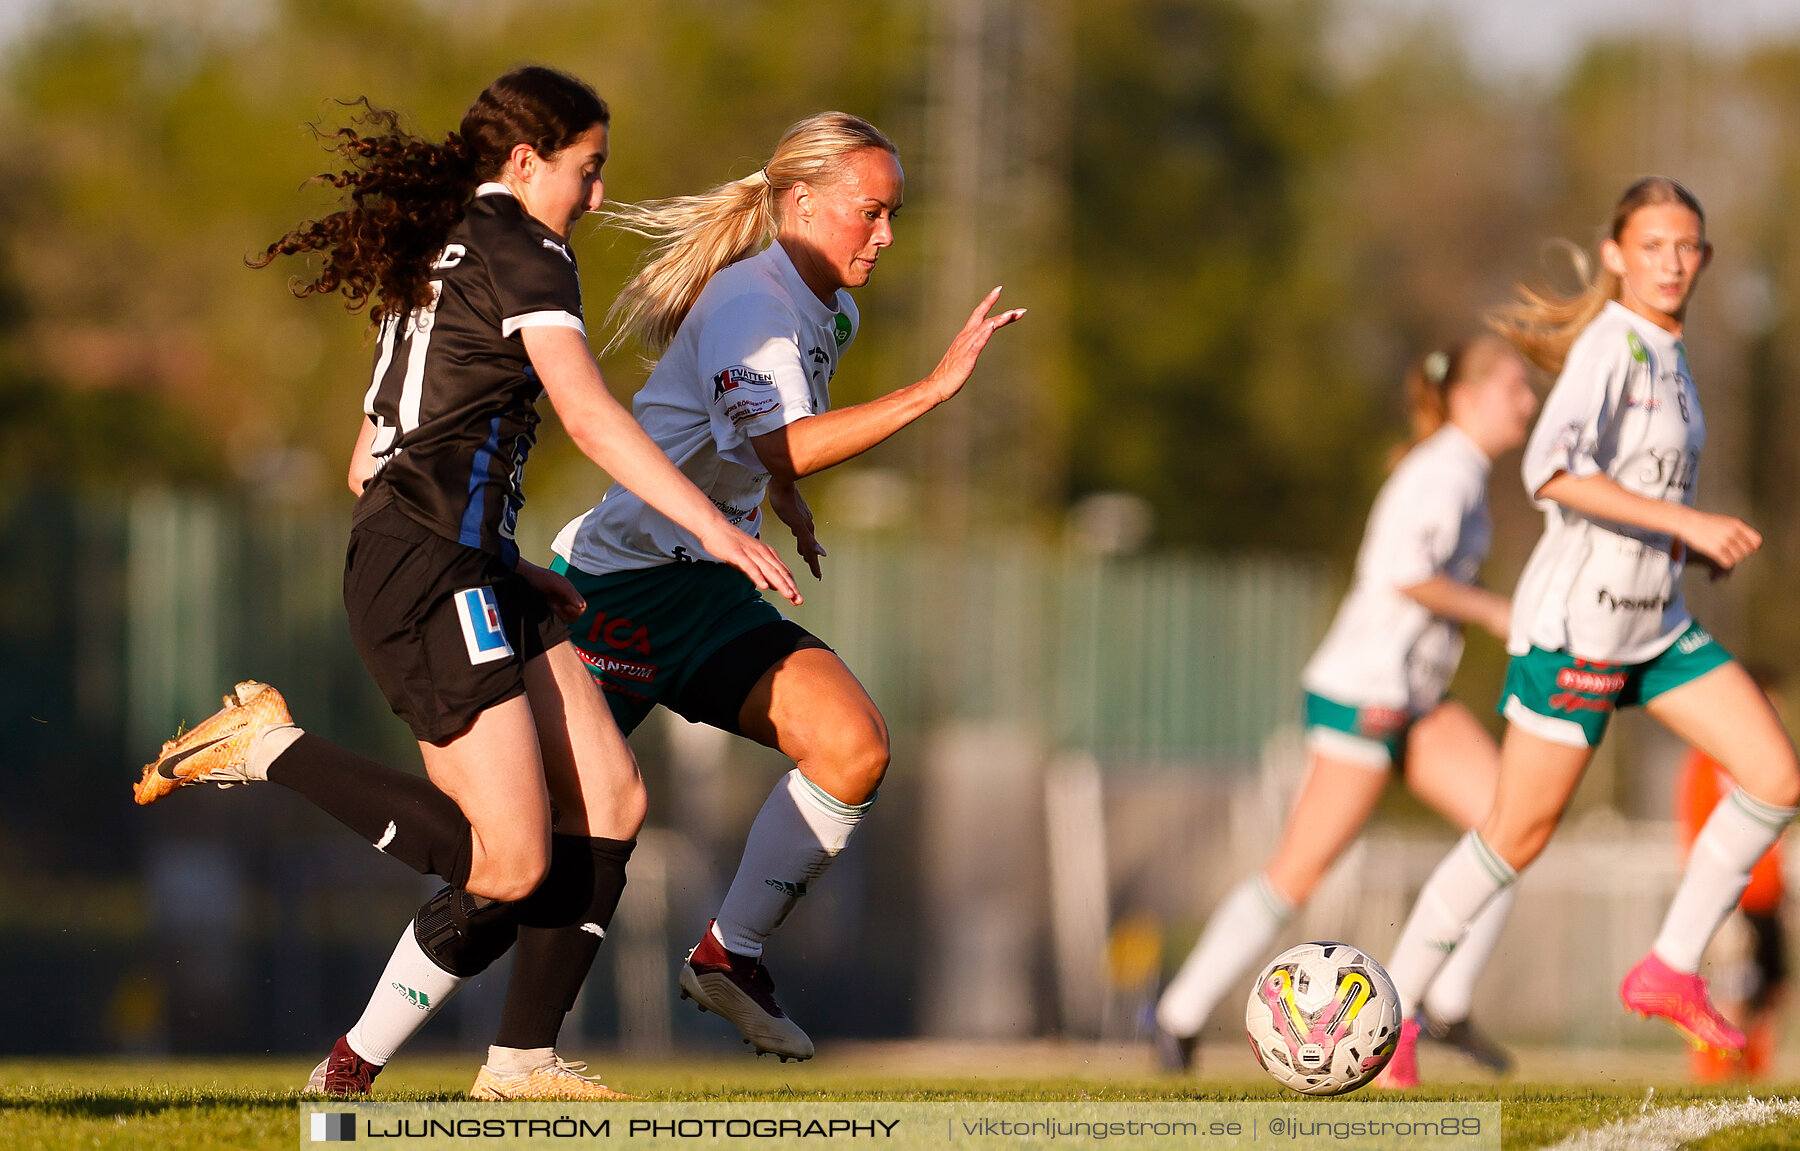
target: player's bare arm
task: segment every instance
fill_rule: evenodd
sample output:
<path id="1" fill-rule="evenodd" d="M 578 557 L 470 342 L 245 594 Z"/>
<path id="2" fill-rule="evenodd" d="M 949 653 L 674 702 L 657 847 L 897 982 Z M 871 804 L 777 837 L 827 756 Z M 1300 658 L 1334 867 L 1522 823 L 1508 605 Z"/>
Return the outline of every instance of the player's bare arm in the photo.
<path id="1" fill-rule="evenodd" d="M 1688 547 L 1722 572 L 1730 570 L 1761 548 L 1762 535 L 1747 524 L 1731 516 L 1701 511 L 1683 504 L 1648 497 L 1629 491 L 1607 475 L 1597 474 L 1577 478 L 1563 471 L 1544 483 L 1537 494 L 1590 517 L 1663 533 L 1683 541 Z"/>
<path id="2" fill-rule="evenodd" d="M 876 400 L 800 419 L 775 431 L 751 439 L 757 455 L 775 479 L 791 482 L 844 462 L 876 446 L 941 403 L 953 398 L 968 380 L 994 332 L 1021 319 L 1027 312 L 1022 308 L 990 314 L 1002 289 L 996 286 L 977 306 L 934 370 L 923 379 Z"/>
<path id="3" fill-rule="evenodd" d="M 579 448 L 618 482 L 700 539 L 710 554 L 744 572 L 761 589 L 773 589 L 794 604 L 802 602 L 790 572 L 770 548 L 731 525 L 706 496 L 685 477 L 607 389 L 583 335 L 571 327 L 547 326 L 521 329 L 521 337 L 555 410 Z"/>
<path id="4" fill-rule="evenodd" d="M 1427 608 L 1433 615 L 1461 623 L 1478 625 L 1501 639 L 1506 639 L 1510 617 L 1510 598 L 1485 589 L 1461 582 L 1449 576 L 1440 574 L 1418 584 L 1397 589 L 1403 594 Z"/>

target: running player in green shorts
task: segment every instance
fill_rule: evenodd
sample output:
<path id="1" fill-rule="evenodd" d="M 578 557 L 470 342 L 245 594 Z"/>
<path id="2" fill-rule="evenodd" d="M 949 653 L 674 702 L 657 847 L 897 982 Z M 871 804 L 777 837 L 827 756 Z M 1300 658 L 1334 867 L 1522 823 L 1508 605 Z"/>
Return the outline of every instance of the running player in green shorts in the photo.
<path id="1" fill-rule="evenodd" d="M 1445 694 L 1461 657 L 1463 625 L 1480 625 L 1504 639 L 1509 613 L 1508 598 L 1475 585 L 1492 536 L 1487 496 L 1492 459 L 1524 443 L 1536 405 L 1525 364 L 1505 341 L 1488 334 L 1424 356 L 1407 374 L 1414 438 L 1376 498 L 1357 558 L 1354 580 L 1326 636 L 1303 672 L 1309 768 L 1275 853 L 1260 872 L 1243 880 L 1225 896 L 1156 1007 L 1158 1055 L 1168 1069 L 1190 1069 L 1199 1032 L 1218 1003 L 1270 950 L 1285 925 L 1363 828 L 1394 773 L 1426 803 L 1464 831 L 1480 822 L 1492 804 L 1499 748 L 1468 708 Z M 1468 1022 L 1473 989 L 1510 911 L 1511 899 L 1498 899 L 1486 909 L 1451 971 L 1436 983 L 1424 1007 L 1431 1034 L 1501 1072 L 1509 1059 Z"/>
<path id="2" fill-rule="evenodd" d="M 634 414 L 650 436 L 728 520 L 753 538 L 762 532 L 764 502 L 789 528 L 815 577 L 825 555 L 796 482 L 870 449 L 961 391 L 993 333 L 1025 315 L 1022 308 L 991 314 L 999 288 L 982 300 L 928 377 L 868 403 L 831 410 L 828 384 L 857 332 L 857 311 L 848 290 L 866 285 L 882 251 L 893 242 L 892 218 L 902 203 L 903 174 L 894 146 L 874 125 L 852 115 L 827 111 L 791 126 L 762 170 L 697 195 L 615 208 L 610 222 L 656 241 L 611 310 L 620 340 L 635 339 L 660 358 L 634 403 Z M 693 532 L 616 484 L 597 506 L 565 527 L 556 540 L 554 570 L 568 577 L 587 605 L 570 629 L 577 650 L 626 733 L 657 705 L 782 751 L 797 765 L 778 782 L 754 821 L 736 879 L 680 973 L 682 995 L 730 1020 L 756 1050 L 793 1060 L 812 1057 L 814 1043 L 780 1008 L 762 956 L 765 943 L 846 845 L 872 804 L 890 759 L 886 722 L 855 676 L 830 648 L 782 615 Z M 575 926 L 541 931 L 522 926 L 505 1013 L 555 1032 L 595 957 L 600 937 Z M 382 1047 L 394 1050 L 430 1016 L 424 1011 L 392 1020 Z"/>
<path id="3" fill-rule="evenodd" d="M 1479 913 L 1538 856 L 1554 830 L 1615 708 L 1638 704 L 1689 744 L 1716 759 L 1739 785 L 1716 808 L 1697 838 L 1677 892 L 1647 956 L 1626 975 L 1619 991 L 1628 1010 L 1665 1018 L 1694 1045 L 1728 1054 L 1743 1051 L 1746 1037 L 1714 1009 L 1698 971 L 1702 951 L 1743 891 L 1752 867 L 1789 824 L 1800 801 L 1800 764 L 1782 723 L 1752 679 L 1686 611 L 1679 580 L 1689 554 L 1722 575 L 1759 549 L 1762 537 L 1741 520 L 1694 509 L 1695 482 L 1706 430 L 1682 339 L 1688 301 L 1711 255 L 1699 201 L 1674 180 L 1654 176 L 1633 184 L 1615 208 L 1601 253 L 1603 272 L 1584 293 L 1568 300 L 1526 291 L 1521 302 L 1496 314 L 1496 325 L 1527 357 L 1560 375 L 1525 451 L 1525 487 L 1545 512 L 1545 529 L 1515 589 L 1509 648 L 1513 655 L 1500 706 L 1508 722 L 1493 812 L 1442 861 L 1419 896 L 1389 965 L 1408 1020 L 1385 1082 L 1398 1088 L 1417 1084 L 1416 1025 L 1409 1017 Z"/>

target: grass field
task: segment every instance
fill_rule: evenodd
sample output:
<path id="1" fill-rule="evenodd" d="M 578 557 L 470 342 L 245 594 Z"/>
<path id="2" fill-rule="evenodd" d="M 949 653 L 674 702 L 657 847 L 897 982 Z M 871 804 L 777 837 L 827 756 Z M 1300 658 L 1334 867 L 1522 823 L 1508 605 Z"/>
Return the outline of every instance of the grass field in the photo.
<path id="1" fill-rule="evenodd" d="M 990 1045 L 922 1043 L 831 1045 L 811 1064 L 786 1064 L 717 1052 L 659 1061 L 588 1054 L 609 1084 L 652 1100 L 883 1101 L 983 1100 L 1214 1101 L 1296 1099 L 1259 1075 L 1237 1047 L 1207 1050 L 1208 1074 L 1181 1079 L 1154 1072 L 1140 1049 L 1043 1044 Z M 0 1148 L 293 1148 L 298 1132 L 293 1085 L 303 1080 L 311 1063 L 289 1058 L 214 1060 L 0 1060 Z M 1434 1100 L 1496 1100 L 1504 1104 L 1505 1147 L 1542 1148 L 1616 1120 L 1651 1125 L 1642 1131 L 1622 1133 L 1609 1147 L 1678 1146 L 1657 1121 L 1699 1101 L 1744 1101 L 1748 1090 L 1684 1088 L 1679 1051 L 1646 1054 L 1523 1052 L 1518 1077 L 1502 1083 L 1469 1078 L 1448 1061 L 1425 1062 L 1426 1075 L 1446 1081 L 1406 1097 Z M 472 1058 L 403 1057 L 378 1080 L 379 1099 L 454 1100 L 462 1097 L 472 1077 Z M 1733 1126 L 1684 1145 L 1702 1151 L 1800 1150 L 1800 1116 L 1771 1123 Z M 1800 1082 L 1757 1086 L 1758 1099 L 1791 1100 L 1800 1095 Z M 1358 1096 L 1342 1101 L 1306 1101 L 1306 1107 L 1349 1107 Z"/>

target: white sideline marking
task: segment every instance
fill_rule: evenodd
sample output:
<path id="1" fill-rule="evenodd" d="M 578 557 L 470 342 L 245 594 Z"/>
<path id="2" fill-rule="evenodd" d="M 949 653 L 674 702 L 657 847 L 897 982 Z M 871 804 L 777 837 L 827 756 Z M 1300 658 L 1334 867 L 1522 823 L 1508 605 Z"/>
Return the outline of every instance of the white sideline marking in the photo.
<path id="1" fill-rule="evenodd" d="M 384 833 L 379 840 L 373 844 L 376 849 L 384 853 L 397 834 L 397 824 L 391 820 Z"/>
<path id="2" fill-rule="evenodd" d="M 1552 1146 L 1548 1151 L 1674 1151 L 1683 1145 L 1729 1127 L 1767 1124 L 1783 1118 L 1800 1118 L 1800 1099 L 1758 1099 L 1750 1097 L 1742 1101 L 1719 1101 L 1655 1109 L 1636 1119 L 1615 1121 L 1599 1128 L 1580 1132 Z"/>

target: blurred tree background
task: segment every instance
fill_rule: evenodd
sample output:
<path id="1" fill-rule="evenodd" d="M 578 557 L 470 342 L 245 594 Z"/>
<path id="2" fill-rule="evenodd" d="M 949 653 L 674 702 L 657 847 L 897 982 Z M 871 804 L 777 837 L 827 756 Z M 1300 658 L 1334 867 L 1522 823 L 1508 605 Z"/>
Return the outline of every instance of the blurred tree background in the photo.
<path id="1" fill-rule="evenodd" d="M 247 270 L 244 257 L 333 201 L 305 178 L 330 166 L 310 127 L 335 128 L 358 96 L 401 111 L 411 131 L 441 138 L 487 80 L 527 60 L 566 68 L 593 82 L 614 110 L 608 198 L 631 200 L 688 192 L 755 169 L 788 123 L 828 106 L 865 114 L 897 140 L 908 174 L 908 204 L 873 284 L 859 295 L 864 332 L 835 385 L 838 404 L 870 398 L 927 373 L 965 313 L 992 283 L 1033 314 L 999 341 L 963 398 L 811 488 L 827 545 L 839 527 L 925 540 L 1017 536 L 1061 546 L 1090 495 L 1125 492 L 1152 513 L 1150 548 L 1319 558 L 1345 574 L 1390 450 L 1403 434 L 1399 382 L 1409 359 L 1466 334 L 1521 279 L 1573 282 L 1556 237 L 1590 247 L 1618 192 L 1649 170 L 1683 179 L 1706 204 L 1718 255 L 1693 311 L 1689 344 L 1711 428 L 1700 499 L 1762 528 L 1768 552 L 1726 585 L 1693 589 L 1700 613 L 1742 654 L 1800 671 L 1800 614 L 1783 576 L 1800 564 L 1800 400 L 1788 386 L 1800 354 L 1800 44 L 1762 43 L 1728 53 L 1669 38 L 1592 43 L 1568 71 L 1525 79 L 1486 72 L 1446 25 L 1397 17 L 1349 47 L 1328 0 L 452 0 L 52 4 L 11 42 L 0 70 L 0 581 L 9 651 L 57 651 L 117 624 L 106 608 L 43 604 L 82 579 L 86 554 L 43 555 L 54 520 L 150 488 L 216 491 L 263 506 L 349 513 L 342 477 L 371 357 L 368 324 L 332 301 L 291 299 L 287 267 Z M 0 869 L 119 867 L 134 832 L 122 813 L 85 814 L 70 782 L 119 790 L 116 761 L 53 782 L 35 774 L 0 832 Z M 539 558 L 565 519 L 594 502 L 606 482 L 549 421 L 531 465 L 521 539 Z M 0 717 L 15 749 L 37 740 L 38 697 L 66 679 L 91 696 L 119 683 L 79 667 L 78 652 L 46 667 L 15 659 Z M 639 249 L 589 223 L 576 232 L 592 334 Z M 1539 528 L 1506 460 L 1494 472 L 1498 539 L 1490 580 L 1509 587 Z M 602 365 L 622 399 L 642 384 L 646 366 L 628 349 Z M 1464 673 L 1492 693 L 1500 655 L 1488 644 Z M 87 837 L 45 833 L 44 814 L 94 825 Z"/>
<path id="2" fill-rule="evenodd" d="M 1638 172 L 1664 170 L 1691 182 L 1711 208 L 1721 257 L 1696 308 L 1694 350 L 1718 428 L 1707 491 L 1793 540 L 1785 430 L 1796 418 L 1778 385 L 1800 331 L 1791 310 L 1796 87 L 1792 46 L 1721 59 L 1680 43 L 1602 42 L 1556 83 L 1482 78 L 1444 28 L 1419 23 L 1348 63 L 1332 48 L 1330 7 L 1314 0 L 1111 0 L 1060 4 L 609 2 L 276 3 L 252 6 L 58 6 L 12 46 L 4 73 L 0 251 L 0 416 L 6 492 L 37 485 L 244 484 L 291 501 L 334 501 L 369 357 L 366 325 L 329 301 L 292 301 L 283 270 L 247 271 L 241 258 L 331 200 L 302 180 L 328 164 L 307 126 L 342 123 L 340 100 L 366 95 L 433 138 L 452 128 L 471 94 L 506 66 L 537 59 L 590 77 L 616 110 L 609 195 L 626 200 L 688 191 L 753 168 L 788 122 L 827 105 L 868 114 L 899 141 L 911 181 L 898 242 L 864 299 L 866 335 L 839 382 L 844 403 L 877 394 L 928 370 L 957 317 L 991 280 L 1039 312 L 1015 342 L 1036 348 L 1030 381 L 1002 369 L 970 398 L 960 459 L 928 446 L 928 424 L 870 459 L 927 492 L 946 466 L 970 490 L 961 517 L 1055 531 L 1068 505 L 1099 489 L 1133 492 L 1154 505 L 1157 543 L 1217 550 L 1266 549 L 1346 557 L 1398 426 L 1398 378 L 1408 357 L 1468 331 L 1515 280 L 1539 276 L 1552 237 L 1590 244 L 1616 192 Z M 543 537 L 602 482 L 560 442 L 534 460 L 528 532 Z M 635 254 L 635 243 L 587 226 L 577 236 L 593 313 L 601 312 Z M 944 280 L 968 217 L 977 251 L 964 285 Z M 961 112 L 992 121 L 973 161 L 956 150 Z M 623 353 L 605 365 L 622 397 L 642 382 L 643 364 Z M 957 69 L 973 68 L 974 101 L 959 105 Z M 970 198 L 959 163 L 984 180 Z"/>

